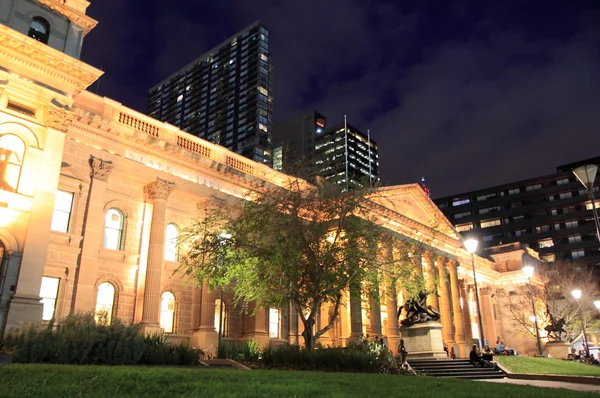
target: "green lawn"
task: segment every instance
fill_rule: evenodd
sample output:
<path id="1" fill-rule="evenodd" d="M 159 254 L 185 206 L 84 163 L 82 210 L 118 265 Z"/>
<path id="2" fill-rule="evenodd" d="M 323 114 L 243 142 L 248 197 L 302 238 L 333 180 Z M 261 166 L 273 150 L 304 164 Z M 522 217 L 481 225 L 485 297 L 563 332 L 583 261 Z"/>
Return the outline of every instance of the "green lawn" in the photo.
<path id="1" fill-rule="evenodd" d="M 583 364 L 564 360 L 548 358 L 539 358 L 516 356 L 496 356 L 494 359 L 507 369 L 514 373 L 528 373 L 547 374 L 566 375 L 589 376 L 596 376 L 600 377 L 600 367 Z"/>
<path id="2" fill-rule="evenodd" d="M 531 397 L 541 396 L 545 398 L 597 396 L 596 394 L 564 390 L 543 389 L 529 386 L 498 384 L 451 379 L 436 379 L 428 377 L 415 377 L 369 374 L 282 371 L 245 371 L 201 368 L 117 367 L 49 365 L 2 365 L 0 369 L 0 394 L 3 398 L 14 397 L 50 397 L 54 398 L 81 397 L 190 397 L 348 397 L 409 396 L 413 398 L 428 397 L 471 397 L 484 398 Z"/>

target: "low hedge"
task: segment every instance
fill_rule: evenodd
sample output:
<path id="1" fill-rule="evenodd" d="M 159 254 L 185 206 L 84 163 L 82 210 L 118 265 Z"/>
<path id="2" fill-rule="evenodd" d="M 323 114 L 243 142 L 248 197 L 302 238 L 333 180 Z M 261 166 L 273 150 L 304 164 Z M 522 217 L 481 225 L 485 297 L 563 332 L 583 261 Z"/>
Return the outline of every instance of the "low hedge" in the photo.
<path id="1" fill-rule="evenodd" d="M 76 314 L 67 316 L 56 328 L 52 322 L 46 325 L 35 323 L 9 330 L 5 335 L 0 348 L 0 352 L 12 354 L 14 362 L 23 363 L 95 364 L 116 365 L 151 364 L 176 365 L 194 365 L 199 364 L 200 351 L 183 344 L 176 346 L 169 344 L 163 336 L 152 336 L 144 338 L 140 333 L 138 325 L 127 325 L 117 319 L 110 325 L 96 323 L 93 314 Z"/>
<path id="2" fill-rule="evenodd" d="M 389 350 L 379 343 L 363 341 L 351 344 L 347 347 L 319 348 L 309 351 L 297 345 L 286 344 L 276 345 L 270 345 L 260 350 L 256 342 L 252 341 L 238 342 L 225 342 L 219 348 L 219 358 L 232 359 L 257 367 L 271 369 L 313 370 L 339 372 L 382 373 L 390 373 L 395 369 L 399 368 L 398 363 Z"/>

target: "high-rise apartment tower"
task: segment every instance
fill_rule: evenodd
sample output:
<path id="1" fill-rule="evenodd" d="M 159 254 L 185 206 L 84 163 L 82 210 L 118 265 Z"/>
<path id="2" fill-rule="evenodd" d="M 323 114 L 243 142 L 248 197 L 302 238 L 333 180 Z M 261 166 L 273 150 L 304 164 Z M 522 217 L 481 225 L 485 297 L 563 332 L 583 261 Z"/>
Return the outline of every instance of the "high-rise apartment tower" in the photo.
<path id="1" fill-rule="evenodd" d="M 148 100 L 148 112 L 150 116 L 174 125 L 192 134 L 220 145 L 254 160 L 270 164 L 272 160 L 271 144 L 272 124 L 272 78 L 273 66 L 269 51 L 269 34 L 267 29 L 258 22 L 255 22 L 159 83 L 150 90 Z"/>

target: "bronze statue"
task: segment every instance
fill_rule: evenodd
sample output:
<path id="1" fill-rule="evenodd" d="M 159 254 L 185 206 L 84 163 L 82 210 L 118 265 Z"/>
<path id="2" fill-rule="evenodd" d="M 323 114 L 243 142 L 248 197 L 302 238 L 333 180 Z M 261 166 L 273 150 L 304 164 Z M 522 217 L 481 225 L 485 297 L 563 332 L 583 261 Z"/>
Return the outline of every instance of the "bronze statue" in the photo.
<path id="1" fill-rule="evenodd" d="M 547 315 L 551 323 L 543 329 L 548 333 L 548 338 L 557 341 L 562 341 L 562 334 L 568 334 L 564 328 L 566 322 L 563 317 L 558 320 L 557 321 L 551 313 L 547 305 Z"/>
<path id="2" fill-rule="evenodd" d="M 437 321 L 441 318 L 439 312 L 431 306 L 427 306 L 427 297 L 430 292 L 424 291 L 420 291 L 417 297 L 407 300 L 404 306 L 400 308 L 400 312 L 403 308 L 406 312 L 406 318 L 400 322 L 405 326 L 410 326 L 419 323 L 424 323 L 430 321 Z"/>

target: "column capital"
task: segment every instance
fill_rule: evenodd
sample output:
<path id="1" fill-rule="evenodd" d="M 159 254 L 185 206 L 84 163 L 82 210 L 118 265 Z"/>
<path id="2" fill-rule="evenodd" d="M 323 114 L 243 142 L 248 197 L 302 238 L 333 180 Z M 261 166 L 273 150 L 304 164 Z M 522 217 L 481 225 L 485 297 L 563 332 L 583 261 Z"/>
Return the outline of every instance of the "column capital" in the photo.
<path id="1" fill-rule="evenodd" d="M 459 265 L 458 261 L 449 259 L 447 263 L 448 270 L 452 273 L 456 273 Z"/>
<path id="2" fill-rule="evenodd" d="M 114 165 L 112 161 L 100 159 L 92 155 L 89 160 L 89 164 L 91 168 L 90 175 L 91 179 L 97 179 L 102 181 L 106 181 L 110 174 L 112 170 Z"/>
<path id="3" fill-rule="evenodd" d="M 441 256 L 437 256 L 435 260 L 435 264 L 439 270 L 443 270 L 448 261 L 449 260 L 445 257 L 440 255 Z"/>
<path id="4" fill-rule="evenodd" d="M 493 288 L 489 286 L 486 286 L 479 288 L 480 293 L 483 295 L 491 295 L 493 292 Z"/>
<path id="5" fill-rule="evenodd" d="M 156 180 L 146 185 L 144 188 L 145 193 L 148 199 L 154 200 L 157 199 L 162 199 L 166 200 L 175 187 L 175 183 L 171 182 L 158 178 Z"/>

